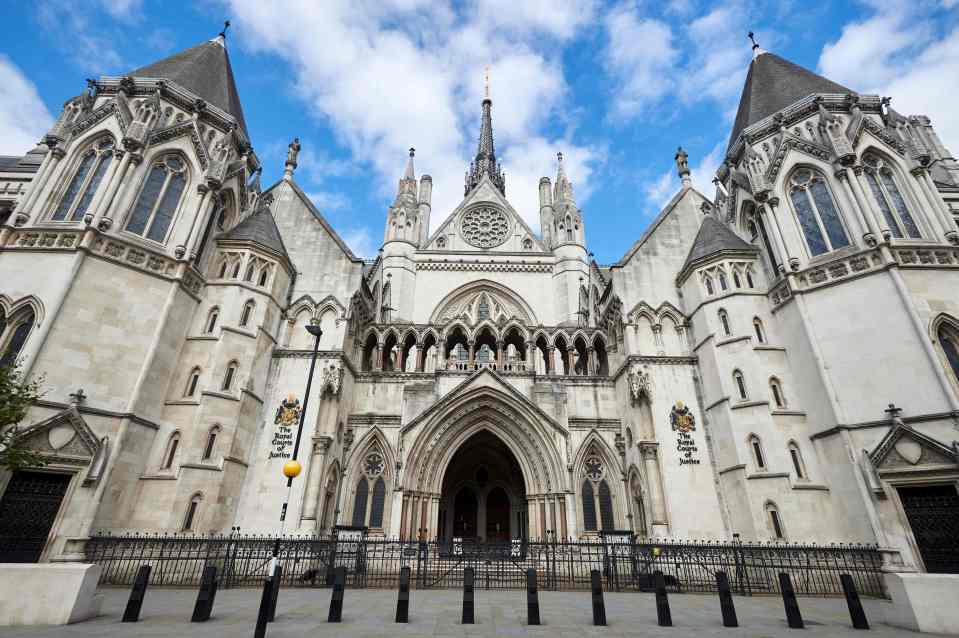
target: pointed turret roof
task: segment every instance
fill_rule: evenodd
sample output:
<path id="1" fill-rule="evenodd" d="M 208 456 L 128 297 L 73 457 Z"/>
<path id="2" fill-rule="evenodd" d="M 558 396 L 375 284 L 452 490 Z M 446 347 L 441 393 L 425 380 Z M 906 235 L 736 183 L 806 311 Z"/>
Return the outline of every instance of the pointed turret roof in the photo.
<path id="1" fill-rule="evenodd" d="M 741 132 L 746 128 L 767 117 L 812 94 L 823 93 L 845 94 L 854 92 L 847 88 L 829 80 L 776 55 L 757 48 L 755 56 L 750 65 L 740 100 L 739 106 L 727 149 L 732 147 Z"/>
<path id="2" fill-rule="evenodd" d="M 470 166 L 466 179 L 464 196 L 478 185 L 484 175 L 488 175 L 495 187 L 505 195 L 505 178 L 497 161 L 495 153 L 492 128 L 491 113 L 492 100 L 487 96 L 482 103 L 482 115 L 481 128 L 476 156 Z"/>
<path id="3" fill-rule="evenodd" d="M 233 228 L 218 237 L 219 240 L 236 241 L 247 241 L 257 243 L 271 251 L 288 258 L 288 254 L 270 210 L 264 206 L 254 213 L 243 220 Z"/>
<path id="4" fill-rule="evenodd" d="M 225 43 L 225 36 L 222 34 L 212 39 L 158 61 L 132 71 L 126 75 L 137 77 L 161 78 L 175 83 L 191 91 L 204 100 L 227 112 L 235 118 L 244 134 L 246 134 L 246 124 L 231 65 Z"/>
<path id="5" fill-rule="evenodd" d="M 707 214 L 704 218 L 679 276 L 680 280 L 684 279 L 689 270 L 696 266 L 701 261 L 727 251 L 755 253 L 758 249 L 737 236 L 734 232 L 713 216 Z"/>

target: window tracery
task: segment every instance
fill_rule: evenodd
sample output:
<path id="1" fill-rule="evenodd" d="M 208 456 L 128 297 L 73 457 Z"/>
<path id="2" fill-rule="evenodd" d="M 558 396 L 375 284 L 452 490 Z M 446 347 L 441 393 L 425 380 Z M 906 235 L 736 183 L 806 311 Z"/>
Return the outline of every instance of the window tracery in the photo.
<path id="1" fill-rule="evenodd" d="M 849 245 L 848 237 L 832 195 L 822 174 L 809 168 L 802 167 L 792 173 L 789 180 L 789 189 L 790 197 L 811 256 L 816 256 Z"/>
<path id="2" fill-rule="evenodd" d="M 892 170 L 881 157 L 872 153 L 864 155 L 863 162 L 865 175 L 873 196 L 883 214 L 887 224 L 893 237 L 900 238 L 907 236 L 911 238 L 921 238 L 922 235 L 900 191 Z"/>
<path id="3" fill-rule="evenodd" d="M 113 158 L 114 142 L 112 138 L 106 138 L 101 140 L 85 152 L 52 218 L 57 221 L 77 221 L 83 218 Z"/>
<path id="4" fill-rule="evenodd" d="M 471 245 L 485 249 L 497 247 L 505 242 L 509 234 L 510 224 L 506 214 L 500 209 L 490 206 L 481 206 L 468 210 L 463 216 L 461 223 L 461 231 L 464 239 Z"/>
<path id="5" fill-rule="evenodd" d="M 130 220 L 126 227 L 128 231 L 154 241 L 163 242 L 167 235 L 174 216 L 185 189 L 187 165 L 178 155 L 164 155 L 153 164 L 134 206 Z"/>

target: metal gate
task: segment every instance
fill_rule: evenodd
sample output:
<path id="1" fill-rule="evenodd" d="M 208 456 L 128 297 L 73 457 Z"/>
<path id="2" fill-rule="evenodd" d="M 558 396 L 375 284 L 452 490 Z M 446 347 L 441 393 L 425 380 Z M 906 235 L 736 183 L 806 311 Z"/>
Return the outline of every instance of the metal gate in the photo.
<path id="1" fill-rule="evenodd" d="M 901 501 L 927 571 L 931 573 L 959 573 L 959 493 L 953 484 L 912 487 L 902 487 L 898 488 Z"/>
<path id="2" fill-rule="evenodd" d="M 19 563 L 38 562 L 72 476 L 73 475 L 30 471 L 15 471 L 0 502 L 0 562 Z"/>

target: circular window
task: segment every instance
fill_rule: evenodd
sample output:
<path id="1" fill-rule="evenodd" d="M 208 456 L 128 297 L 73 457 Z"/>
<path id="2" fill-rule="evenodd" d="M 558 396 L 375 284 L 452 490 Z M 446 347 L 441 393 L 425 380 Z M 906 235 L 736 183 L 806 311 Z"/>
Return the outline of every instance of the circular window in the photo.
<path id="1" fill-rule="evenodd" d="M 508 236 L 510 228 L 509 220 L 503 211 L 489 206 L 481 206 L 467 211 L 462 218 L 461 225 L 462 234 L 465 240 L 470 244 L 477 247 L 486 249 L 495 247 L 504 243 Z"/>

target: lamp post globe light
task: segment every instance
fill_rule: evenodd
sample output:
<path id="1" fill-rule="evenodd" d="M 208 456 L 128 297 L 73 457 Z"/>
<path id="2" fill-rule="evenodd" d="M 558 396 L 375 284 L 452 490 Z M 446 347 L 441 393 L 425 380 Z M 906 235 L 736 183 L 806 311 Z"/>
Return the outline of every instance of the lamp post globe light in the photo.
<path id="1" fill-rule="evenodd" d="M 317 319 L 313 318 L 306 327 L 307 332 L 314 337 L 314 344 L 303 404 L 299 418 L 292 456 L 290 460 L 284 464 L 282 471 L 287 480 L 287 493 L 286 500 L 282 506 L 280 518 L 282 534 L 294 478 L 302 472 L 302 466 L 297 459 L 303 427 L 307 412 L 308 405 L 322 331 Z"/>

